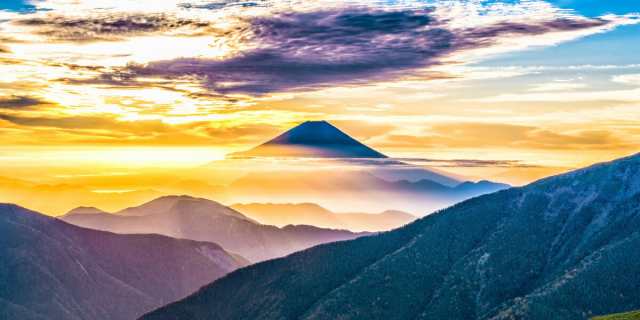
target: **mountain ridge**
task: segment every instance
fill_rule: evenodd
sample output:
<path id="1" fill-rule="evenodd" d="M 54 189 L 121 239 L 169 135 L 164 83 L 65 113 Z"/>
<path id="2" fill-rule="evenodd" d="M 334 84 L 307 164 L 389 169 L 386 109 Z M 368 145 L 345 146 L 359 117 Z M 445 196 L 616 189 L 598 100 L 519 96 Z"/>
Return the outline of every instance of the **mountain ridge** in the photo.
<path id="1" fill-rule="evenodd" d="M 185 296 L 205 284 L 247 263 L 226 252 L 218 245 L 213 243 L 174 239 L 159 235 L 121 235 L 78 227 L 13 204 L 0 204 L 0 290 L 0 318 L 28 320 L 44 319 L 61 320 L 126 320 L 131 319 L 168 302 Z M 171 274 L 172 282 L 167 284 L 166 276 Z"/>
<path id="2" fill-rule="evenodd" d="M 209 199 L 186 196 L 165 196 L 148 202 L 136 207 L 127 208 L 125 214 L 120 213 L 96 215 L 66 215 L 60 219 L 79 226 L 125 234 L 148 233 L 157 233 L 175 238 L 188 239 L 217 243 L 230 252 L 236 253 L 253 262 L 261 261 L 286 255 L 321 243 L 351 239 L 368 233 L 355 233 L 344 230 L 336 230 L 313 227 L 296 226 L 285 229 L 261 224 L 237 211 Z"/>
<path id="3" fill-rule="evenodd" d="M 237 271 L 203 288 L 192 296 L 154 311 L 141 318 L 146 320 L 181 319 L 363 319 L 537 319 L 570 320 L 640 308 L 640 297 L 636 294 L 640 283 L 633 270 L 640 270 L 640 206 L 640 154 L 633 156 L 541 180 L 524 187 L 518 187 L 470 199 L 393 231 L 345 242 L 324 245 Z M 222 294 L 231 288 L 240 288 L 231 295 Z"/>
<path id="4" fill-rule="evenodd" d="M 399 227 L 416 219 L 416 217 L 406 212 L 392 210 L 388 210 L 378 213 L 340 212 L 334 212 L 314 203 L 241 203 L 232 205 L 231 207 L 256 220 L 262 223 L 282 227 L 289 224 L 298 225 L 312 225 L 323 228 L 338 229 L 344 229 L 356 232 L 369 231 L 367 232 L 385 231 Z"/>

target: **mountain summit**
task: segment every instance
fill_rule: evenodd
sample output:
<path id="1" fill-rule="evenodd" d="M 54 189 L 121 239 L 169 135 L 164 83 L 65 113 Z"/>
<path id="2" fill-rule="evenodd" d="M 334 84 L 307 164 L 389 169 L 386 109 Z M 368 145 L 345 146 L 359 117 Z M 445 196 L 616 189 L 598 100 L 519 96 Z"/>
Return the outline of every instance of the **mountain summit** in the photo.
<path id="1" fill-rule="evenodd" d="M 326 121 L 307 121 L 293 128 L 271 140 L 252 149 L 245 151 L 231 154 L 230 157 L 234 158 L 253 157 L 297 157 L 320 158 L 387 158 L 385 155 L 363 144 L 358 141 Z"/>

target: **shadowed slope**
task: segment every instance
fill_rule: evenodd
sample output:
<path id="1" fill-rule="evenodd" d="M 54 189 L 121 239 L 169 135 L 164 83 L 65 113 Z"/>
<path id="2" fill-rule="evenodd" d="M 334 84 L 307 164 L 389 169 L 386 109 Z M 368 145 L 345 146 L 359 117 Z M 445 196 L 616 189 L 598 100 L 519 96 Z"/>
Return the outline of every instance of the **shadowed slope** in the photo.
<path id="1" fill-rule="evenodd" d="M 176 299 L 182 298 L 203 285 L 247 263 L 229 254 L 216 244 L 175 239 L 156 235 L 120 235 L 76 227 L 60 220 L 44 216 L 14 205 L 0 204 L 0 319 L 103 320 L 128 320 Z"/>
<path id="2" fill-rule="evenodd" d="M 346 242 L 321 246 L 280 259 L 242 269 L 215 282 L 189 297 L 148 314 L 143 319 L 396 319 L 580 319 L 595 315 L 640 308 L 640 280 L 637 276 L 640 263 L 640 155 L 631 157 L 539 181 L 523 188 L 514 188 L 469 200 L 391 232 Z"/>

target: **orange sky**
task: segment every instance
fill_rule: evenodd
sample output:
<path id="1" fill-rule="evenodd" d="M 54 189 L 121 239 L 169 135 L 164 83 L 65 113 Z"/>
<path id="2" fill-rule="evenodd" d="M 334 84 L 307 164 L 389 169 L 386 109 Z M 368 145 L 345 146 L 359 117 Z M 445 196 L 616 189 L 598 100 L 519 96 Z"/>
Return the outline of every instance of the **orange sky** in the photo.
<path id="1" fill-rule="evenodd" d="M 34 3 L 34 10 L 0 12 L 0 177 L 50 184 L 76 183 L 79 175 L 105 188 L 88 192 L 139 190 L 151 183 L 102 182 L 105 176 L 146 176 L 152 182 L 160 172 L 188 170 L 258 144 L 305 120 L 328 120 L 361 141 L 392 157 L 417 159 L 510 161 L 510 166 L 438 167 L 474 179 L 492 179 L 519 185 L 547 175 L 637 152 L 640 139 L 640 61 L 618 48 L 622 42 L 632 49 L 638 42 L 638 14 L 628 13 L 590 16 L 540 0 L 501 3 L 433 1 L 429 7 L 418 1 L 378 3 L 369 1 L 264 1 L 255 6 L 226 5 L 214 8 L 195 1 L 187 7 L 184 1 L 77 1 L 47 0 Z M 367 29 L 344 19 L 357 16 L 394 22 L 393 32 L 377 27 L 375 19 Z M 323 37 L 313 38 L 316 29 L 328 33 Z M 277 30 L 281 24 L 292 23 L 288 29 Z M 260 61 L 272 59 L 267 69 Z M 407 56 L 396 57 L 397 52 L 410 52 Z M 510 32 L 508 24 L 520 24 Z"/>

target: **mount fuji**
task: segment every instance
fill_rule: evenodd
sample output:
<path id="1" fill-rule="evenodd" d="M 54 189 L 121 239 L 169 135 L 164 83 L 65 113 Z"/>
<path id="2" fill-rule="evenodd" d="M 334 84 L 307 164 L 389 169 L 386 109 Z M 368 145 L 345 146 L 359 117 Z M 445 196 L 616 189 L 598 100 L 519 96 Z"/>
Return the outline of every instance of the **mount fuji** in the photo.
<path id="1" fill-rule="evenodd" d="M 236 203 L 273 202 L 316 203 L 333 211 L 353 211 L 372 212 L 390 210 L 400 210 L 420 215 L 449 206 L 465 199 L 507 188 L 508 185 L 486 181 L 475 183 L 433 168 L 411 164 L 390 157 L 360 142 L 327 121 L 307 121 L 296 126 L 268 141 L 248 150 L 230 154 L 224 162 L 242 161 L 245 172 L 232 182 L 226 189 L 227 201 Z M 375 198 L 381 201 L 370 201 Z"/>
<path id="2" fill-rule="evenodd" d="M 231 154 L 231 157 L 296 157 L 319 158 L 364 158 L 383 159 L 389 157 L 369 147 L 358 141 L 326 121 L 307 121 L 264 143 L 256 147 L 246 151 Z"/>

